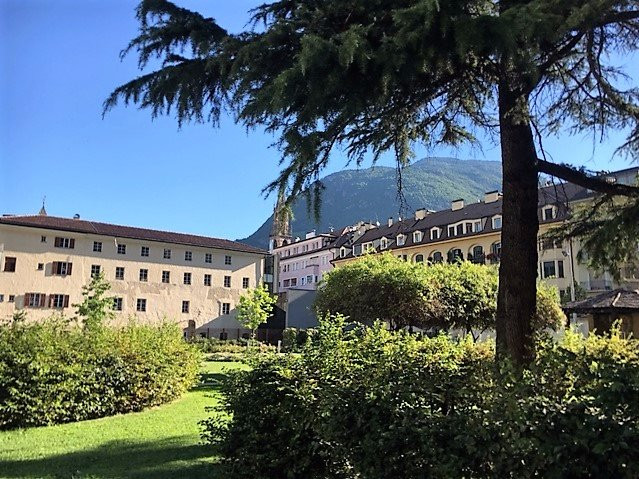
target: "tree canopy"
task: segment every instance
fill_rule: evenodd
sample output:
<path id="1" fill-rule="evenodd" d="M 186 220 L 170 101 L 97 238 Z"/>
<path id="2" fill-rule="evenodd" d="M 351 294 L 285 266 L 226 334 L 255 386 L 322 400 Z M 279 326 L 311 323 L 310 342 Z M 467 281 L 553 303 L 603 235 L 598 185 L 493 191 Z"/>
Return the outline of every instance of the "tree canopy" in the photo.
<path id="1" fill-rule="evenodd" d="M 160 59 L 162 66 L 115 89 L 105 102 L 106 111 L 121 101 L 151 109 L 153 115 L 174 114 L 180 124 L 185 121 L 219 122 L 222 112 L 228 111 L 247 128 L 262 126 L 275 135 L 282 154 L 281 172 L 265 189 L 285 191 L 290 201 L 303 192 L 319 205 L 321 185 L 317 180 L 334 152 L 343 151 L 349 160 L 360 164 L 370 155 L 374 163 L 383 152 L 394 151 L 398 167 L 398 185 L 401 192 L 401 167 L 411 160 L 412 147 L 417 143 L 429 146 L 477 141 L 477 131 L 486 132 L 500 142 L 503 168 L 503 220 L 501 276 L 497 317 L 498 349 L 523 364 L 533 356 L 531 322 L 534 315 L 537 266 L 537 190 L 540 171 L 606 194 L 639 197 L 639 188 L 612 184 L 587 172 L 545 160 L 542 138 L 555 133 L 592 131 L 604 137 L 609 129 L 625 129 L 629 132 L 619 151 L 639 157 L 639 91 L 615 60 L 636 50 L 639 38 L 639 5 L 637 0 L 348 0 L 278 0 L 252 10 L 252 23 L 245 31 L 232 35 L 213 20 L 164 0 L 143 0 L 136 9 L 141 31 L 122 53 L 136 52 L 142 69 L 153 59 Z"/>

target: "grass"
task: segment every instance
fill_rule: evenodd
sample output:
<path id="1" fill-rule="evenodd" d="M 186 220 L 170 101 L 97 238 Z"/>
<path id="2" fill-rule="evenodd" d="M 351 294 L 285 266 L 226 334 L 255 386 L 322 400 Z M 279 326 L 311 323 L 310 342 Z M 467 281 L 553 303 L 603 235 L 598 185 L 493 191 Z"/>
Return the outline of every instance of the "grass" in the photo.
<path id="1" fill-rule="evenodd" d="M 209 479 L 219 477 L 216 464 L 217 460 L 211 447 L 200 443 L 198 422 L 207 417 L 206 407 L 215 405 L 219 399 L 216 384 L 225 369 L 241 367 L 238 363 L 203 362 L 202 375 L 203 385 L 187 393 L 184 397 L 169 404 L 141 412 L 61 425 L 0 432 L 0 478 L 63 478 L 76 479 L 129 478 L 161 479 L 170 478 Z"/>

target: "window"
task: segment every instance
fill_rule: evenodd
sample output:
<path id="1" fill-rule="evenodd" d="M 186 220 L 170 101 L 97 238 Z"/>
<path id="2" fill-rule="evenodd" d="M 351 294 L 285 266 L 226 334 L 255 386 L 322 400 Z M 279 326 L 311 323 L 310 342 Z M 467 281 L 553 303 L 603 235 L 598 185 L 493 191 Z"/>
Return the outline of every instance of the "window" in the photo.
<path id="1" fill-rule="evenodd" d="M 0 294 L 0 302 L 4 302 L 4 295 L 2 294 Z"/>
<path id="2" fill-rule="evenodd" d="M 52 274 L 55 275 L 59 275 L 63 276 L 67 275 L 71 275 L 72 271 L 72 263 L 68 262 L 53 262 L 52 265 Z"/>
<path id="3" fill-rule="evenodd" d="M 69 296 L 62 294 L 53 294 L 49 296 L 49 307 L 54 308 L 64 308 L 69 306 Z"/>
<path id="4" fill-rule="evenodd" d="M 185 251 L 185 261 L 192 261 L 192 252 L 190 251 Z"/>
<path id="5" fill-rule="evenodd" d="M 564 264 L 563 260 L 558 260 L 557 263 L 557 273 L 558 271 L 557 277 L 560 278 L 564 278 Z"/>
<path id="6" fill-rule="evenodd" d="M 16 270 L 16 263 L 17 261 L 15 257 L 5 257 L 4 272 L 15 272 Z"/>
<path id="7" fill-rule="evenodd" d="M 306 277 L 302 277 L 301 280 L 301 284 L 302 286 L 306 284 Z"/>
<path id="8" fill-rule="evenodd" d="M 44 270 L 44 263 L 38 263 L 37 269 L 40 271 Z"/>
<path id="9" fill-rule="evenodd" d="M 556 275 L 555 262 L 553 261 L 546 261 L 542 263 L 543 272 L 543 276 L 544 278 L 555 277 Z"/>
<path id="10" fill-rule="evenodd" d="M 473 224 L 472 231 L 475 233 L 481 232 L 483 228 L 482 229 L 482 224 L 481 220 L 477 221 L 474 221 Z"/>
<path id="11" fill-rule="evenodd" d="M 189 313 L 190 303 L 191 302 L 184 300 L 186 301 L 182 301 L 182 313 Z"/>
<path id="12" fill-rule="evenodd" d="M 397 257 L 402 260 L 405 261 L 407 261 L 407 255 L 398 255 Z"/>
<path id="13" fill-rule="evenodd" d="M 123 307 L 123 298 L 119 297 L 114 297 L 113 300 L 114 300 L 113 309 L 116 311 L 122 311 Z"/>
<path id="14" fill-rule="evenodd" d="M 312 284 L 313 280 L 313 275 L 308 275 L 307 274 L 306 279 L 307 284 Z"/>
<path id="15" fill-rule="evenodd" d="M 136 310 L 139 312 L 146 312 L 147 304 L 147 300 L 145 299 L 139 298 L 137 299 Z"/>
<path id="16" fill-rule="evenodd" d="M 101 270 L 101 269 L 100 265 L 92 265 L 91 268 L 91 276 L 94 277 L 98 276 L 100 274 Z"/>
<path id="17" fill-rule="evenodd" d="M 46 236 L 41 236 L 41 241 L 42 243 L 46 243 Z"/>
<path id="18" fill-rule="evenodd" d="M 497 217 L 493 217 L 492 222 L 493 229 L 501 229 L 502 227 L 502 217 L 500 216 L 495 216 Z"/>
<path id="19" fill-rule="evenodd" d="M 8 302 L 11 303 L 15 302 L 15 295 L 9 295 L 8 298 Z"/>
<path id="20" fill-rule="evenodd" d="M 448 254 L 448 261 L 449 263 L 453 263 L 459 260 L 463 261 L 463 255 L 462 250 L 458 248 L 453 248 L 455 249 L 450 250 Z"/>
<path id="21" fill-rule="evenodd" d="M 398 246 L 403 246 L 405 243 L 405 236 L 403 235 L 398 235 L 396 241 Z"/>
<path id="22" fill-rule="evenodd" d="M 164 249 L 163 256 L 164 259 L 171 259 L 171 249 Z"/>
<path id="23" fill-rule="evenodd" d="M 414 259 L 416 263 L 423 263 L 424 261 L 424 256 L 421 254 L 417 254 Z"/>
<path id="24" fill-rule="evenodd" d="M 170 271 L 162 271 L 162 280 L 161 278 L 162 283 L 167 283 L 167 285 L 170 281 Z"/>
<path id="25" fill-rule="evenodd" d="M 141 256 L 144 257 L 148 257 L 150 252 L 150 248 L 147 246 L 141 246 Z"/>
<path id="26" fill-rule="evenodd" d="M 148 269 L 140 269 L 139 272 L 139 281 L 143 282 L 147 282 L 148 280 Z"/>
<path id="27" fill-rule="evenodd" d="M 341 248 L 340 251 L 340 257 L 342 257 L 342 258 L 346 256 L 346 248 Z"/>
<path id="28" fill-rule="evenodd" d="M 291 287 L 297 286 L 297 278 L 291 278 L 291 284 L 290 282 Z"/>
<path id="29" fill-rule="evenodd" d="M 551 220 L 555 218 L 555 208 L 551 206 L 543 208 L 543 219 L 546 220 Z"/>
<path id="30" fill-rule="evenodd" d="M 183 281 L 185 285 L 191 285 L 192 275 L 190 272 L 185 272 L 184 275 Z"/>
<path id="31" fill-rule="evenodd" d="M 93 244 L 93 252 L 102 252 L 102 242 L 96 241 L 94 241 Z"/>
<path id="32" fill-rule="evenodd" d="M 441 252 L 437 251 L 434 254 L 433 252 L 432 261 L 434 263 L 442 263 L 443 261 L 443 256 Z"/>
<path id="33" fill-rule="evenodd" d="M 464 233 L 464 225 L 462 224 L 458 224 L 456 227 L 455 235 L 458 236 L 463 235 Z"/>
<path id="34" fill-rule="evenodd" d="M 388 240 L 386 238 L 382 238 L 380 241 L 380 248 L 382 249 L 386 249 L 388 246 Z"/>
<path id="35" fill-rule="evenodd" d="M 231 265 L 232 263 L 232 257 L 230 255 L 226 255 L 225 258 L 225 265 Z"/>
<path id="36" fill-rule="evenodd" d="M 472 257 L 471 261 L 476 264 L 483 264 L 484 262 L 484 251 L 482 245 L 478 245 L 473 247 L 472 252 Z"/>
<path id="37" fill-rule="evenodd" d="M 440 238 L 441 230 L 438 228 L 432 228 L 430 232 L 430 238 L 432 241 Z"/>
<path id="38" fill-rule="evenodd" d="M 27 307 L 45 307 L 45 294 L 39 293 L 25 293 L 24 306 Z"/>
<path id="39" fill-rule="evenodd" d="M 75 240 L 73 238 L 59 237 L 55 237 L 54 244 L 54 246 L 59 248 L 74 249 Z"/>
<path id="40" fill-rule="evenodd" d="M 362 245 L 354 245 L 353 248 L 353 254 L 354 256 L 358 256 L 362 254 Z"/>
<path id="41" fill-rule="evenodd" d="M 422 241 L 422 233 L 419 231 L 417 231 L 413 233 L 413 242 L 418 243 Z"/>
<path id="42" fill-rule="evenodd" d="M 230 303 L 222 303 L 222 313 L 223 315 L 227 315 L 230 314 Z"/>
<path id="43" fill-rule="evenodd" d="M 126 254 L 126 244 L 118 244 L 117 247 L 117 253 L 120 254 Z"/>
<path id="44" fill-rule="evenodd" d="M 455 230 L 454 226 L 448 226 L 448 237 L 452 237 L 455 236 Z"/>
<path id="45" fill-rule="evenodd" d="M 205 253 L 205 263 L 212 263 L 212 254 L 210 253 Z"/>
<path id="46" fill-rule="evenodd" d="M 245 289 L 249 288 L 249 279 L 248 277 L 244 277 L 242 280 L 242 287 Z"/>
<path id="47" fill-rule="evenodd" d="M 285 288 L 290 286 L 290 279 L 287 279 L 283 281 L 283 285 Z"/>
<path id="48" fill-rule="evenodd" d="M 205 274 L 204 277 L 204 285 L 207 286 L 211 286 L 211 274 Z"/>
<path id="49" fill-rule="evenodd" d="M 224 276 L 224 280 L 223 281 L 224 287 L 230 288 L 231 286 L 231 276 Z"/>
<path id="50" fill-rule="evenodd" d="M 115 279 L 118 280 L 124 280 L 125 268 L 123 267 L 116 267 L 115 274 Z"/>

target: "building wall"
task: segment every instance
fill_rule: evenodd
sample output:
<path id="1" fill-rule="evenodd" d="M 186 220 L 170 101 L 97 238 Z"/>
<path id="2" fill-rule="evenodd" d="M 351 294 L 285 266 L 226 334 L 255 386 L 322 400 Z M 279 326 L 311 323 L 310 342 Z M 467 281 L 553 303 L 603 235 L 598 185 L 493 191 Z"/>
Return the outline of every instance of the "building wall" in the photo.
<path id="1" fill-rule="evenodd" d="M 92 265 L 99 265 L 112 287 L 110 295 L 123 298 L 123 310 L 117 313 L 116 323 L 122 323 L 132 315 L 145 322 L 155 322 L 166 318 L 187 329 L 189 320 L 195 321 L 196 332 L 204 331 L 208 328 L 223 329 L 241 329 L 235 318 L 235 307 L 243 290 L 243 278 L 249 278 L 249 287 L 254 288 L 262 278 L 264 259 L 261 255 L 164 243 L 7 225 L 0 225 L 0 294 L 4 297 L 0 305 L 0 318 L 10 317 L 16 309 L 23 309 L 25 293 L 43 293 L 47 295 L 46 305 L 42 308 L 25 307 L 29 319 L 37 320 L 59 311 L 70 317 L 76 313 L 72 305 L 81 301 L 81 288 L 90 281 Z M 49 294 L 69 294 L 69 307 L 61 309 L 47 308 Z M 52 264 L 56 261 L 72 262 L 71 276 L 57 276 L 52 274 Z M 72 250 L 54 247 L 54 237 L 75 238 L 75 246 Z M 5 257 L 13 257 L 17 259 L 15 272 L 4 272 Z M 147 299 L 146 312 L 136 311 L 137 298 Z M 124 280 L 116 280 L 115 275 L 116 266 L 125 268 Z M 148 282 L 142 282 L 139 278 L 139 269 L 148 269 Z M 102 252 L 93 252 L 93 241 L 102 241 Z M 162 283 L 162 271 L 170 271 L 170 283 Z M 184 285 L 184 272 L 191 272 L 191 285 Z M 117 244 L 126 244 L 126 254 L 117 254 Z M 141 246 L 149 246 L 149 257 L 141 257 Z M 222 314 L 222 303 L 230 303 L 230 314 Z M 204 285 L 204 274 L 211 274 L 211 287 Z M 182 301 L 189 301 L 189 313 L 182 313 Z M 224 287 L 224 276 L 231 276 L 231 288 Z M 171 249 L 171 259 L 163 259 L 164 248 Z M 205 253 L 212 253 L 212 264 L 205 263 Z M 185 251 L 192 251 L 192 261 L 185 261 Z M 231 265 L 225 265 L 225 255 L 231 255 Z M 10 294 L 15 296 L 14 302 L 9 302 Z M 44 265 L 42 270 L 38 269 L 39 262 Z M 41 241 L 42 236 L 46 236 L 46 242 Z"/>

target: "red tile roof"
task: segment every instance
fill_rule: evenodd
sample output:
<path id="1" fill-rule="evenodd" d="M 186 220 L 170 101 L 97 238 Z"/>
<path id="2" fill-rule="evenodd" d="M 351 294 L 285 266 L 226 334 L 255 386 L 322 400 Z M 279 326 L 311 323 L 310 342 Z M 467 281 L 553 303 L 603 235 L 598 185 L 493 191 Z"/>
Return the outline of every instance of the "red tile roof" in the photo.
<path id="1" fill-rule="evenodd" d="M 78 219 L 39 215 L 30 216 L 0 216 L 0 224 L 49 229 L 79 233 L 88 233 L 123 238 L 179 244 L 184 245 L 227 250 L 247 253 L 262 254 L 267 254 L 266 251 L 246 244 L 224 239 L 194 235 L 126 226 L 110 224 Z"/>

